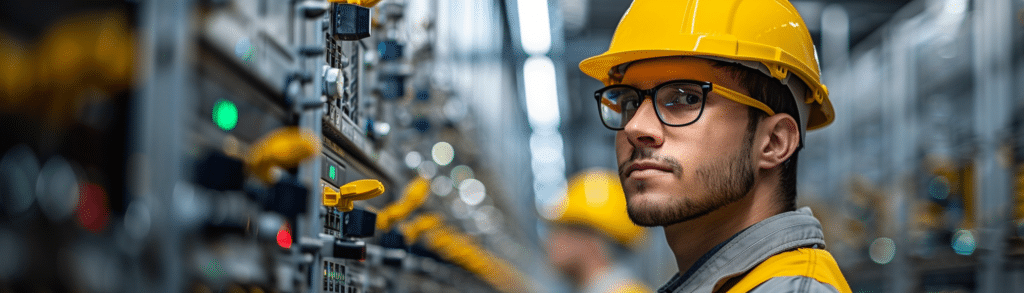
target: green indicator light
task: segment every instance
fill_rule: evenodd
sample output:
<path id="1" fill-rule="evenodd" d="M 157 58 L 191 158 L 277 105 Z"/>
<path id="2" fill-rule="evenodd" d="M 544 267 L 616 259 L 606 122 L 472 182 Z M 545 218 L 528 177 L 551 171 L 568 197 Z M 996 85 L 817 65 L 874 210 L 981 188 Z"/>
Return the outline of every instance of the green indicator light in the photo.
<path id="1" fill-rule="evenodd" d="M 329 167 L 329 176 L 332 180 L 336 179 L 336 168 L 332 165 L 330 166 Z"/>
<path id="2" fill-rule="evenodd" d="M 237 125 L 238 119 L 238 111 L 233 102 L 224 99 L 220 99 L 215 104 L 212 111 L 212 119 L 218 127 L 225 131 L 230 131 Z"/>

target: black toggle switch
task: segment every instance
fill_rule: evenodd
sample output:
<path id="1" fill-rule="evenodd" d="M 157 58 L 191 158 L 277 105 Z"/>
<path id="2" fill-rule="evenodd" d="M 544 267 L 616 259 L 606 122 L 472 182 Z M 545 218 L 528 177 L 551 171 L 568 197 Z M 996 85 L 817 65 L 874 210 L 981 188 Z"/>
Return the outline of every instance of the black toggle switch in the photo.
<path id="1" fill-rule="evenodd" d="M 353 237 L 360 238 L 371 237 L 374 235 L 376 222 L 376 214 L 362 209 L 355 208 L 351 211 L 344 213 L 344 218 L 343 235 L 347 237 Z"/>
<path id="2" fill-rule="evenodd" d="M 271 187 L 270 192 L 270 197 L 269 201 L 272 202 L 269 208 L 283 215 L 289 219 L 293 219 L 300 213 L 306 212 L 307 208 L 308 193 L 308 189 L 300 183 L 297 182 L 292 179 L 282 179 Z"/>
<path id="3" fill-rule="evenodd" d="M 357 242 L 341 240 L 336 240 L 334 243 L 333 256 L 337 258 L 341 258 L 357 260 L 364 260 L 366 257 L 366 246 L 364 242 L 360 241 Z"/>
<path id="4" fill-rule="evenodd" d="M 244 170 L 244 163 L 239 159 L 231 157 L 219 152 L 210 152 L 208 155 L 196 164 L 195 179 L 198 184 L 207 188 L 220 191 L 231 190 L 238 190 L 242 189 L 245 177 Z"/>
<path id="5" fill-rule="evenodd" d="M 370 36 L 370 9 L 356 5 L 335 3 L 332 8 L 332 13 L 333 33 L 339 38 L 343 40 L 358 40 Z"/>

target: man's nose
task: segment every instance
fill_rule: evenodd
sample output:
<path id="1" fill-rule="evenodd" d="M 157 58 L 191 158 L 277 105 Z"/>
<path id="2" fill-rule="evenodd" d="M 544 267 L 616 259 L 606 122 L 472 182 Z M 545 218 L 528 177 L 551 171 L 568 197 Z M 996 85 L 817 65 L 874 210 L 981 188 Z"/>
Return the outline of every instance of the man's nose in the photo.
<path id="1" fill-rule="evenodd" d="M 635 147 L 658 147 L 662 145 L 664 141 L 663 130 L 664 132 L 664 126 L 659 119 L 653 105 L 650 99 L 644 99 L 634 115 L 629 120 L 623 130 L 626 134 L 631 144 Z"/>

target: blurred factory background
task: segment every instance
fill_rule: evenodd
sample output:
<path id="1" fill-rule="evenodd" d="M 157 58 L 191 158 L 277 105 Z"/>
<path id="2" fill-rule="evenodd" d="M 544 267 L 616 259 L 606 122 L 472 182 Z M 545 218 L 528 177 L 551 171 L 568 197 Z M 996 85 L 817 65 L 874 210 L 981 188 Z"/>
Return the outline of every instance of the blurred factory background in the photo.
<path id="1" fill-rule="evenodd" d="M 28 1 L 0 1 L 0 292 L 571 292 L 575 289 L 556 267 L 545 245 L 554 234 L 550 209 L 566 199 L 573 174 L 596 169 L 615 170 L 613 132 L 603 128 L 589 97 L 601 84 L 578 71 L 579 61 L 605 51 L 617 24 L 631 0 L 362 0 Z M 813 208 L 825 228 L 827 241 L 854 292 L 1024 292 L 1024 0 L 794 0 L 818 48 L 824 83 L 829 87 L 837 118 L 832 126 L 808 134 L 799 169 L 799 202 Z M 650 288 L 658 288 L 678 270 L 659 228 L 629 234 L 638 244 L 611 244 L 615 261 Z"/>

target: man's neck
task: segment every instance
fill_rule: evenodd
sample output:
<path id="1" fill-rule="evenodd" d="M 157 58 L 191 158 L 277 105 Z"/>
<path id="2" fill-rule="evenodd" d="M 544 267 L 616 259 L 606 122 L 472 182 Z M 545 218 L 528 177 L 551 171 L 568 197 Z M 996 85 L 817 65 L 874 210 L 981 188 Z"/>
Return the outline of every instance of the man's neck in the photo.
<path id="1" fill-rule="evenodd" d="M 774 195 L 764 188 L 756 183 L 750 194 L 738 201 L 725 206 L 699 218 L 663 227 L 668 244 L 675 255 L 680 273 L 686 272 L 693 265 L 706 253 L 719 244 L 727 240 L 744 229 L 776 214 L 775 209 L 776 204 L 771 201 Z"/>

